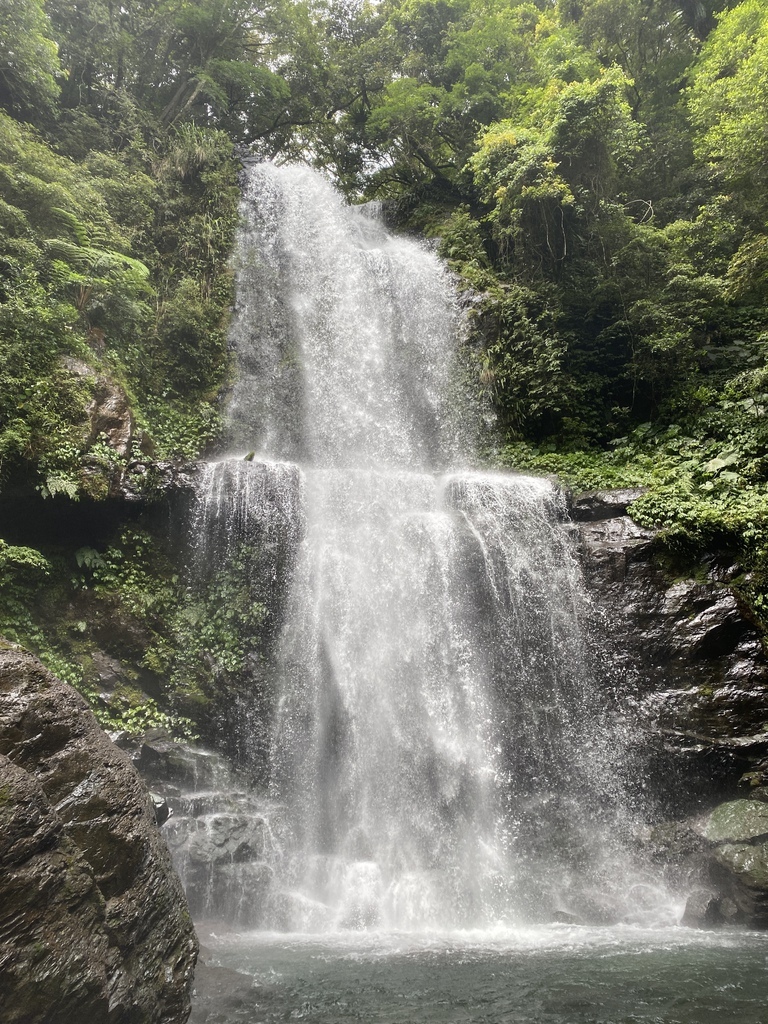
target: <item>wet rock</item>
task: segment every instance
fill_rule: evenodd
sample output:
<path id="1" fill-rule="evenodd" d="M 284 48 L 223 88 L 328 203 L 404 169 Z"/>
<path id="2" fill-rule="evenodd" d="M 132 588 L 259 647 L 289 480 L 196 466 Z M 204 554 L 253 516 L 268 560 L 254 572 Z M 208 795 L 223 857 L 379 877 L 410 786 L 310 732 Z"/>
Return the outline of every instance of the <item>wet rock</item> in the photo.
<path id="1" fill-rule="evenodd" d="M 169 785 L 175 786 L 177 791 L 184 790 L 195 792 L 210 789 L 223 789 L 233 783 L 233 773 L 226 760 L 217 753 L 174 740 L 166 731 L 157 729 L 145 733 L 137 749 L 133 750 L 133 759 L 141 775 L 153 788 L 161 792 Z M 234 789 L 242 788 L 242 783 L 239 788 L 235 782 Z"/>
<path id="2" fill-rule="evenodd" d="M 715 842 L 740 842 L 754 844 L 768 839 L 768 805 L 759 802 L 746 800 L 735 800 L 720 805 L 711 813 L 704 826 L 703 833 L 708 840 Z"/>
<path id="3" fill-rule="evenodd" d="M 181 887 L 156 824 L 149 795 L 126 755 L 110 742 L 79 695 L 48 672 L 32 655 L 13 645 L 0 645 L 0 814 L 2 818 L 0 853 L 4 869 L 0 874 L 0 954 L 3 1020 L 28 1024 L 90 1020 L 114 1024 L 182 1024 L 189 1011 L 189 990 L 197 946 Z"/>
<path id="4" fill-rule="evenodd" d="M 733 593 L 727 590 L 718 592 L 716 589 L 711 592 L 713 600 L 705 605 L 700 612 L 688 621 L 687 630 L 690 655 L 691 659 L 711 659 L 727 656 L 736 651 L 740 642 L 745 636 L 753 631 L 751 625 L 742 616 Z"/>
<path id="5" fill-rule="evenodd" d="M 655 533 L 634 523 L 625 511 L 638 492 L 616 491 L 581 494 L 572 499 L 572 514 L 577 523 L 586 580 L 594 596 L 600 631 L 616 638 L 606 664 L 605 686 L 614 690 L 618 682 L 636 709 L 638 725 L 649 737 L 644 751 L 656 784 L 656 794 L 664 812 L 682 816 L 733 794 L 738 780 L 768 750 L 763 725 L 768 719 L 768 666 L 757 631 L 746 616 L 730 583 L 739 571 L 730 558 L 710 558 L 697 578 L 670 580 L 656 560 Z"/>
<path id="6" fill-rule="evenodd" d="M 77 377 L 93 379 L 92 398 L 85 411 L 88 419 L 88 440 L 92 445 L 98 438 L 110 445 L 120 457 L 127 459 L 131 453 L 134 431 L 134 422 L 129 400 L 123 388 L 115 382 L 104 376 L 84 361 L 70 356 L 62 357 L 63 367 Z"/>
<path id="7" fill-rule="evenodd" d="M 737 911 L 734 917 L 735 923 L 741 923 L 753 928 L 768 929 L 768 842 L 755 844 L 725 844 L 713 853 L 712 876 L 718 881 L 720 890 L 735 904 Z"/>
<path id="8" fill-rule="evenodd" d="M 710 875 L 710 856 L 713 845 L 701 832 L 700 821 L 675 821 L 661 823 L 653 828 L 648 836 L 639 843 L 640 853 L 660 871 L 666 889 L 683 895 L 715 890 Z M 690 913 L 694 916 L 694 903 Z"/>
<path id="9" fill-rule="evenodd" d="M 583 547 L 587 551 L 589 576 L 594 579 L 598 578 L 610 584 L 620 584 L 628 578 L 632 564 L 640 559 L 647 559 L 651 554 L 655 533 L 636 524 L 625 514 L 616 518 L 608 518 L 580 523 L 579 532 Z"/>
<path id="10" fill-rule="evenodd" d="M 156 823 L 161 826 L 166 822 L 173 813 L 165 797 L 159 794 L 150 792 Z"/>
<path id="11" fill-rule="evenodd" d="M 244 798 L 222 793 L 217 798 L 218 812 L 197 817 L 175 813 L 163 830 L 175 864 L 183 881 L 190 909 L 196 919 L 219 919 L 227 921 L 229 926 L 256 927 L 265 923 L 275 870 L 268 860 L 275 860 L 268 824 L 256 811 L 248 812 Z M 226 807 L 237 808 L 237 813 L 227 813 Z"/>
<path id="12" fill-rule="evenodd" d="M 671 822 L 655 827 L 650 836 L 649 851 L 653 860 L 663 866 L 667 884 L 679 892 L 688 894 L 685 910 L 681 922 L 684 926 L 700 928 L 740 925 L 762 929 L 768 928 L 768 805 L 756 801 L 737 800 L 724 802 L 707 815 L 682 822 Z"/>
<path id="13" fill-rule="evenodd" d="M 133 760 L 154 792 L 165 797 L 173 815 L 163 826 L 163 834 L 184 887 L 190 909 L 196 920 L 212 919 L 228 921 L 229 926 L 256 927 L 265 924 L 270 912 L 275 861 L 277 854 L 272 828 L 261 802 L 239 774 L 218 754 L 189 744 L 175 741 L 163 730 L 151 730 L 137 743 L 131 743 Z M 279 809 L 269 808 L 272 817 L 279 816 Z"/>
<path id="14" fill-rule="evenodd" d="M 188 859 L 195 864 L 226 864 L 241 863 L 260 859 L 264 853 L 264 820 L 255 815 L 217 813 L 194 819 L 194 829 L 189 829 L 183 839 Z M 169 845 L 173 845 L 174 834 L 168 836 Z"/>
<path id="15" fill-rule="evenodd" d="M 104 377 L 99 377 L 96 382 L 92 400 L 87 409 L 90 432 L 90 439 L 92 443 L 99 439 L 103 440 L 113 448 L 117 454 L 126 459 L 131 455 L 134 431 L 134 421 L 129 401 L 125 392 L 120 386 Z"/>
<path id="16" fill-rule="evenodd" d="M 592 522 L 625 517 L 629 505 L 640 497 L 648 489 L 643 487 L 621 489 L 592 491 L 579 493 L 572 498 L 570 509 L 572 518 L 579 522 Z"/>
<path id="17" fill-rule="evenodd" d="M 55 1021 L 64 1023 L 86 1020 L 128 1020 L 128 1015 L 110 1014 L 111 973 L 120 967 L 116 949 L 111 948 L 105 925 L 104 902 L 91 869 L 74 842 L 65 835 L 60 820 L 36 778 L 0 754 L 0 1002 L 4 1024 Z"/>
<path id="18" fill-rule="evenodd" d="M 768 806 L 757 801 L 735 800 L 718 805 L 709 815 L 691 822 L 678 824 L 677 828 L 686 834 L 696 832 L 705 846 L 697 850 L 693 840 L 688 845 L 688 850 L 682 849 L 680 862 L 688 867 L 690 880 L 698 879 L 689 895 L 681 923 L 685 926 L 703 928 L 737 924 L 760 929 L 768 929 Z"/>
<path id="19" fill-rule="evenodd" d="M 685 910 L 680 923 L 686 927 L 705 929 L 714 928 L 734 923 L 739 919 L 738 909 L 734 901 L 721 894 L 709 889 L 695 889 L 689 896 L 686 902 Z"/>
<path id="20" fill-rule="evenodd" d="M 678 865 L 689 862 L 691 858 L 697 857 L 708 852 L 712 844 L 687 822 L 665 822 L 655 827 L 651 832 L 648 846 L 651 857 L 654 861 L 668 865 Z"/>
<path id="21" fill-rule="evenodd" d="M 129 685 L 134 681 L 130 673 L 124 669 L 122 663 L 117 659 L 99 649 L 95 649 L 91 657 L 91 668 L 96 686 L 100 693 L 108 696 L 114 693 L 115 689 L 122 686 Z"/>
<path id="22" fill-rule="evenodd" d="M 762 759 L 755 764 L 753 768 L 739 779 L 739 792 L 749 799 L 768 802 L 768 759 Z"/>

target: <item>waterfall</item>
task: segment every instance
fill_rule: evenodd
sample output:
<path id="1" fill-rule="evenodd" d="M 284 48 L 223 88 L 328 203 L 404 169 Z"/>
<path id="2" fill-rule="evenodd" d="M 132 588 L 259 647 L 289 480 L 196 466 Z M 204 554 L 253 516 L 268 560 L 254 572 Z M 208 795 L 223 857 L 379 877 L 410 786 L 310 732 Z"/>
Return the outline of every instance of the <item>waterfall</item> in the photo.
<path id="1" fill-rule="evenodd" d="M 201 490 L 200 540 L 226 560 L 228 543 L 245 538 L 268 544 L 289 535 L 294 550 L 270 672 L 274 690 L 264 779 L 264 814 L 275 820 L 274 881 L 264 917 L 267 926 L 299 930 L 473 927 L 569 913 L 593 889 L 605 903 L 616 852 L 615 838 L 625 827 L 621 731 L 591 679 L 584 590 L 562 496 L 552 482 L 517 475 L 471 471 L 481 416 L 468 398 L 453 284 L 434 252 L 421 242 L 394 236 L 364 209 L 345 206 L 324 177 L 306 167 L 259 164 L 248 169 L 237 265 L 237 301 L 232 337 L 239 369 L 230 407 L 231 449 L 257 453 L 253 461 L 228 459 L 210 467 Z"/>

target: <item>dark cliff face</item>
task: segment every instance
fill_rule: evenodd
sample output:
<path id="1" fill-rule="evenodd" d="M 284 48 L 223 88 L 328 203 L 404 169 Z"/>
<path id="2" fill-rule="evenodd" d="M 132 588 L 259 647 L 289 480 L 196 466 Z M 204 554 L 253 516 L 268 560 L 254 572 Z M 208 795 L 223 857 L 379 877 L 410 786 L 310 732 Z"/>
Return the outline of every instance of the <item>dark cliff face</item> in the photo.
<path id="1" fill-rule="evenodd" d="M 190 1011 L 189 995 L 197 945 L 183 893 L 155 819 L 149 796 L 130 760 L 101 731 L 82 697 L 47 671 L 36 658 L 19 648 L 0 642 L 0 1002 L 4 1024 L 67 1024 L 183 1024 Z"/>
<path id="2" fill-rule="evenodd" d="M 624 699 L 633 704 L 658 823 L 647 839 L 647 853 L 663 870 L 669 884 L 688 898 L 682 924 L 708 928 L 734 924 L 768 930 L 768 731 L 768 666 L 760 637 L 744 612 L 730 583 L 739 570 L 725 558 L 711 557 L 696 578 L 670 579 L 657 562 L 655 534 L 635 524 L 627 514 L 627 505 L 639 494 L 630 490 L 581 494 L 572 501 L 571 515 L 577 524 L 585 573 L 612 656 L 607 671 Z"/>
<path id="3" fill-rule="evenodd" d="M 762 731 L 768 719 L 768 667 L 759 635 L 742 610 L 730 582 L 738 569 L 714 557 L 697 578 L 670 579 L 657 563 L 654 533 L 635 524 L 625 511 L 639 491 L 614 491 L 580 494 L 572 501 L 572 516 L 578 526 L 585 574 L 616 654 L 614 669 L 622 678 L 622 688 L 636 703 L 650 741 L 650 758 L 656 761 L 657 789 L 670 811 L 688 813 L 735 794 L 739 777 L 768 752 L 768 734 Z"/>

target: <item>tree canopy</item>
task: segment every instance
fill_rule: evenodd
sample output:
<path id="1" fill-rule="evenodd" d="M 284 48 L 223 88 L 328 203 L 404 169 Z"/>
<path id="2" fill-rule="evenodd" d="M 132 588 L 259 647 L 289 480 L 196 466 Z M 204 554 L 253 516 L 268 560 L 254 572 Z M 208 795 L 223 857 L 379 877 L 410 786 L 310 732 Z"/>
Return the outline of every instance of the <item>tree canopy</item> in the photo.
<path id="1" fill-rule="evenodd" d="M 654 502 L 648 501 L 647 521 L 673 523 L 681 538 L 754 531 L 753 552 L 768 550 L 766 431 L 768 313 L 768 12 L 762 0 L 188 0 L 14 0 L 0 9 L 0 250 L 0 482 L 21 473 L 46 492 L 91 486 L 83 467 L 98 449 L 82 430 L 83 397 L 100 373 L 119 380 L 130 395 L 148 450 L 164 456 L 194 456 L 217 436 L 219 397 L 228 382 L 227 319 L 232 299 L 229 260 L 237 217 L 237 151 L 267 158 L 307 160 L 326 170 L 351 200 L 382 199 L 403 228 L 433 234 L 473 301 L 477 383 L 498 409 L 504 457 L 523 467 L 589 465 L 646 480 L 643 459 L 655 452 Z"/>

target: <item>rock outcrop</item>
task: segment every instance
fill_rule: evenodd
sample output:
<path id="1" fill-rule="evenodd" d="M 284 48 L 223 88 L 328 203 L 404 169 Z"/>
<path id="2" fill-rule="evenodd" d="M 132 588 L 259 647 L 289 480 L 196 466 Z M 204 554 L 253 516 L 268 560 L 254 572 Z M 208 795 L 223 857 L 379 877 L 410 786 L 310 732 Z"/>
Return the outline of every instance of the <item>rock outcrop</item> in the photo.
<path id="1" fill-rule="evenodd" d="M 675 818 L 656 827 L 650 835 L 649 854 L 664 870 L 671 887 L 688 896 L 682 924 L 705 928 L 734 925 L 768 929 L 768 687 L 768 667 L 760 639 L 731 585 L 740 570 L 723 556 L 710 558 L 697 578 L 670 578 L 659 563 L 655 534 L 633 522 L 626 509 L 641 491 L 588 492 L 572 499 L 572 517 L 577 522 L 585 573 L 604 627 L 614 638 L 607 675 L 621 680 L 620 693 L 633 703 L 644 762 L 650 766 L 658 812 Z M 741 791 L 748 799 L 732 799 Z"/>
<path id="2" fill-rule="evenodd" d="M 637 525 L 627 513 L 627 506 L 642 492 L 634 490 L 583 493 L 572 500 L 572 516 L 578 525 L 586 577 L 607 629 L 618 638 L 610 672 L 622 678 L 622 691 L 633 696 L 646 733 L 656 745 L 657 773 L 662 775 L 670 808 L 684 814 L 734 794 L 739 777 L 768 752 L 768 733 L 762 730 L 768 719 L 768 666 L 757 631 L 746 616 L 731 583 L 739 568 L 714 556 L 696 578 L 670 579 L 658 563 L 654 532 Z"/>
<path id="3" fill-rule="evenodd" d="M 216 918 L 231 926 L 252 928 L 264 925 L 273 897 L 271 890 L 275 857 L 274 840 L 262 801 L 251 790 L 246 781 L 218 754 L 174 741 L 158 730 L 147 734 L 133 750 L 134 762 L 150 788 L 165 799 L 173 815 L 163 830 L 176 867 L 184 884 L 191 911 L 197 920 Z"/>
<path id="4" fill-rule="evenodd" d="M 154 818 L 151 799 L 127 756 L 101 731 L 82 697 L 47 671 L 38 660 L 21 648 L 3 643 L 0 647 L 0 1002 L 4 1024 L 84 1024 L 181 1024 L 187 1019 L 197 944 L 181 887 Z"/>
<path id="5" fill-rule="evenodd" d="M 693 824 L 702 844 L 696 855 L 697 885 L 688 897 L 682 923 L 692 927 L 710 928 L 725 925 L 743 925 L 764 930 L 768 928 L 768 804 L 755 800 L 740 799 L 719 804 L 711 813 Z M 689 857 L 687 867 L 691 868 L 694 862 Z"/>

